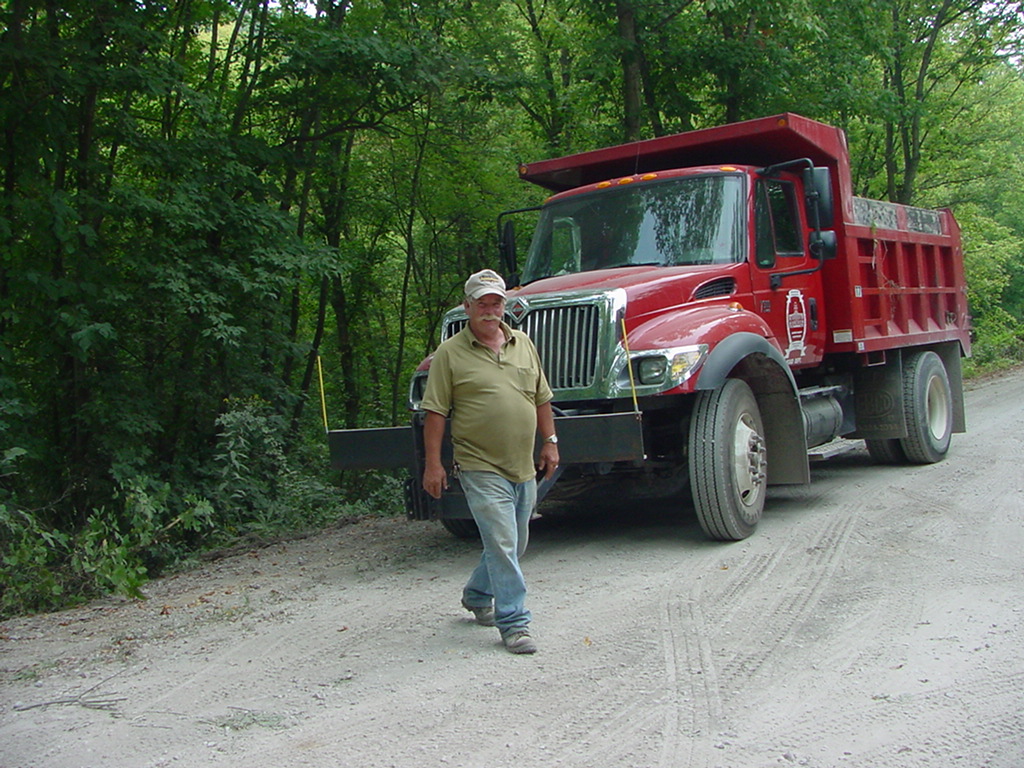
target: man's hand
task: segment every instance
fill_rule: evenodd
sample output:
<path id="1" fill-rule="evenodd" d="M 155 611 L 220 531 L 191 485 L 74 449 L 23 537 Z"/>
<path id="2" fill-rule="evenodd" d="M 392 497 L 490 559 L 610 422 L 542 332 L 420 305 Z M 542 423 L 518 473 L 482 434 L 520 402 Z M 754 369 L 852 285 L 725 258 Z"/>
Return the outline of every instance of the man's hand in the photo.
<path id="1" fill-rule="evenodd" d="M 424 428 L 425 465 L 422 481 L 423 488 L 432 498 L 439 499 L 448 486 L 447 474 L 441 462 L 441 445 L 445 428 L 445 416 L 435 412 L 427 411 L 425 415 Z"/>
<path id="2" fill-rule="evenodd" d="M 547 442 L 542 445 L 537 463 L 538 471 L 544 472 L 545 479 L 550 478 L 553 474 L 558 466 L 559 462 L 559 454 L 557 444 Z"/>
<path id="3" fill-rule="evenodd" d="M 448 480 L 446 471 L 439 462 L 438 464 L 430 464 L 425 467 L 422 483 L 424 489 L 432 498 L 439 499 L 443 491 L 448 489 Z"/>
<path id="4" fill-rule="evenodd" d="M 538 471 L 544 472 L 545 479 L 550 478 L 558 467 L 559 459 L 558 444 L 546 441 L 542 444 L 537 463 Z M 555 426 L 552 406 L 550 401 L 537 407 L 537 422 L 539 434 L 544 438 L 555 434 Z"/>

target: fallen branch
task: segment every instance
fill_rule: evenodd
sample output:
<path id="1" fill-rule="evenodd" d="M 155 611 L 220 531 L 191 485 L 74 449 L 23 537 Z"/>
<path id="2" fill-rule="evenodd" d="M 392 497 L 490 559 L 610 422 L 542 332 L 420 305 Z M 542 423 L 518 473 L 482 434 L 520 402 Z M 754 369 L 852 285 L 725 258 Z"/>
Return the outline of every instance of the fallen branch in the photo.
<path id="1" fill-rule="evenodd" d="M 128 697 L 120 696 L 90 696 L 94 691 L 121 673 L 125 670 L 121 670 L 75 696 L 41 702 L 33 704 L 21 704 L 14 707 L 14 711 L 23 711 L 55 705 L 79 705 L 88 709 L 111 710 L 118 702 L 125 701 Z"/>

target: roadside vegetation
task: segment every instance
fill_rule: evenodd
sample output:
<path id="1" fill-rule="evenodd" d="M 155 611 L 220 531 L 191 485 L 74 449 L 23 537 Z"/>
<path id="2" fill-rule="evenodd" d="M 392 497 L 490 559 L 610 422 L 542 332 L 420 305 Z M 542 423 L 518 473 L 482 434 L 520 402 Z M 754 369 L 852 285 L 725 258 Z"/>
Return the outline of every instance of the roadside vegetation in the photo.
<path id="1" fill-rule="evenodd" d="M 0 616 L 52 609 L 110 591 L 137 596 L 146 579 L 217 548 L 313 530 L 348 518 L 401 511 L 401 480 L 379 473 L 339 476 L 328 468 L 318 385 L 321 364 L 330 427 L 380 426 L 404 422 L 406 383 L 413 368 L 436 344 L 441 313 L 456 301 L 466 273 L 496 263 L 494 222 L 499 211 L 536 204 L 541 195 L 516 179 L 517 163 L 788 110 L 843 127 L 849 136 L 857 194 L 927 207 L 952 207 L 963 228 L 975 341 L 968 374 L 997 370 L 1024 360 L 1024 19 L 1021 2 L 890 0 L 428 0 L 424 2 L 325 0 L 176 0 L 152 2 L 10 0 L 0 13 Z"/>

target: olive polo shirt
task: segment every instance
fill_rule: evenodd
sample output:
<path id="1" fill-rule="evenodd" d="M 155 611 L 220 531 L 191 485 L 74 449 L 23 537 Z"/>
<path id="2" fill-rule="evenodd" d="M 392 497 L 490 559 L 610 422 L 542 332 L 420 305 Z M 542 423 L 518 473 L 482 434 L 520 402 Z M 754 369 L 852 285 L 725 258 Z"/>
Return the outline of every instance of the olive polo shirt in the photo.
<path id="1" fill-rule="evenodd" d="M 421 405 L 426 410 L 451 417 L 451 432 L 455 460 L 463 470 L 486 470 L 496 472 L 512 482 L 525 482 L 535 476 L 534 445 L 537 426 L 537 407 L 552 400 L 553 394 L 542 369 L 536 348 L 528 336 L 501 323 L 506 340 L 498 354 L 477 340 L 468 325 L 438 347 L 430 366 L 426 388 Z"/>

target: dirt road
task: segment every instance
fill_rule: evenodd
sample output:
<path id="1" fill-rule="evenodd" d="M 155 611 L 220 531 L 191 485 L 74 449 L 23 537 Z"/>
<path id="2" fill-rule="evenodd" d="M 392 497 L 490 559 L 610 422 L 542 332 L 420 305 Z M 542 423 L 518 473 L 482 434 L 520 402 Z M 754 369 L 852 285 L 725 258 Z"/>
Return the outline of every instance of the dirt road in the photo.
<path id="1" fill-rule="evenodd" d="M 947 462 L 913 469 L 872 466 L 863 447 L 814 468 L 810 487 L 773 492 L 759 533 L 745 542 L 727 545 L 706 542 L 691 512 L 623 509 L 613 516 L 537 520 L 525 566 L 540 653 L 530 658 L 504 652 L 495 631 L 473 625 L 458 603 L 461 585 L 478 555 L 473 545 L 453 540 L 437 524 L 368 520 L 304 540 L 247 553 L 147 586 L 148 601 L 107 600 L 79 609 L 0 625 L 0 766 L 7 768 L 229 766 L 233 768 L 382 767 L 750 768 L 797 766 L 1021 768 L 1024 753 L 1024 370 L 977 385 L 968 393 L 969 434 L 956 436 Z"/>

